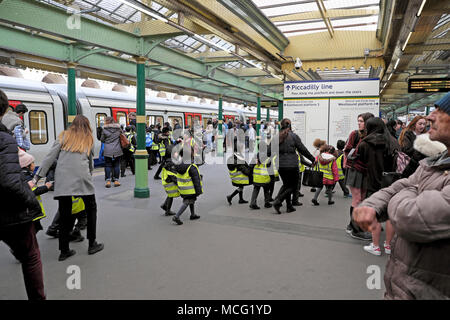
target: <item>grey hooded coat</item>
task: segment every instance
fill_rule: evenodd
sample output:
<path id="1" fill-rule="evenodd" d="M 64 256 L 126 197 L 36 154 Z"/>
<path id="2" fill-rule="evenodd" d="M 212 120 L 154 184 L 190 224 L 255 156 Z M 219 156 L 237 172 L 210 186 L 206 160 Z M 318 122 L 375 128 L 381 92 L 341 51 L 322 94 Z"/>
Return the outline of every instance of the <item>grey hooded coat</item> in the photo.
<path id="1" fill-rule="evenodd" d="M 359 205 L 375 208 L 378 220 L 383 221 L 389 219 L 394 227 L 395 235 L 391 245 L 391 254 L 387 264 L 384 280 L 386 287 L 385 299 L 450 299 L 450 157 L 446 150 L 439 155 L 422 160 L 416 172 L 408 178 L 402 179 L 397 181 L 389 187 L 378 191 Z"/>
<path id="2" fill-rule="evenodd" d="M 100 140 L 104 143 L 104 156 L 112 158 L 118 157 L 123 155 L 123 153 L 120 141 L 120 135 L 122 131 L 119 124 L 115 123 L 104 125 L 102 132 Z"/>

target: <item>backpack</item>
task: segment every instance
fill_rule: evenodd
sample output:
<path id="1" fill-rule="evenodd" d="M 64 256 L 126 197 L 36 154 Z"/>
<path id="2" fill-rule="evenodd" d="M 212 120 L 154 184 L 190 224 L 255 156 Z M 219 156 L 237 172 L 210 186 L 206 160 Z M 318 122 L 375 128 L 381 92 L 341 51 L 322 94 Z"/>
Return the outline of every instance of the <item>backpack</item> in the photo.
<path id="1" fill-rule="evenodd" d="M 408 155 L 401 151 L 396 151 L 394 155 L 394 164 L 396 167 L 395 169 L 397 173 L 403 173 L 403 172 L 409 163 L 411 159 Z"/>
<path id="2" fill-rule="evenodd" d="M 151 147 L 153 143 L 152 136 L 152 134 L 151 133 L 147 133 L 146 136 L 146 147 Z"/>

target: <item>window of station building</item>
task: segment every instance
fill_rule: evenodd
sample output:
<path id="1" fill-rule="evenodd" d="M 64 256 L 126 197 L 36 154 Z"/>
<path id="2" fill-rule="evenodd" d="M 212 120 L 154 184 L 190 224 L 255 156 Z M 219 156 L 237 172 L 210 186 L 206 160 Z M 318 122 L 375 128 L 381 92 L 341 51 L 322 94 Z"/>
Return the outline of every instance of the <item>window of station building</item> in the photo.
<path id="1" fill-rule="evenodd" d="M 183 127 L 182 118 L 183 117 L 175 116 L 169 116 L 168 118 L 168 122 L 169 122 L 173 130 L 177 121 L 178 121 L 178 125 L 179 123 L 180 127 Z"/>
<path id="2" fill-rule="evenodd" d="M 105 120 L 107 116 L 105 113 L 97 113 L 96 116 L 96 125 L 97 129 L 99 127 L 103 127 L 105 123 Z"/>
<path id="3" fill-rule="evenodd" d="M 47 116 L 44 111 L 33 111 L 35 110 L 29 112 L 30 134 L 30 140 L 33 145 L 45 144 L 48 142 L 48 137 Z"/>
<path id="4" fill-rule="evenodd" d="M 127 114 L 124 112 L 118 111 L 116 114 L 116 120 L 119 124 L 124 126 L 125 128 L 127 125 Z"/>

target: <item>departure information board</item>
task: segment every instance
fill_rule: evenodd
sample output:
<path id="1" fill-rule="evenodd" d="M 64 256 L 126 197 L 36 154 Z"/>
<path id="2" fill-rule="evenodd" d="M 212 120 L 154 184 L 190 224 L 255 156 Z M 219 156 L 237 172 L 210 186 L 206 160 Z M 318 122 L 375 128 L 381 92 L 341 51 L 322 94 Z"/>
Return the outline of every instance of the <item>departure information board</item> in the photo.
<path id="1" fill-rule="evenodd" d="M 420 79 L 408 79 L 408 93 L 427 92 L 446 92 L 450 91 L 450 78 L 424 78 Z"/>

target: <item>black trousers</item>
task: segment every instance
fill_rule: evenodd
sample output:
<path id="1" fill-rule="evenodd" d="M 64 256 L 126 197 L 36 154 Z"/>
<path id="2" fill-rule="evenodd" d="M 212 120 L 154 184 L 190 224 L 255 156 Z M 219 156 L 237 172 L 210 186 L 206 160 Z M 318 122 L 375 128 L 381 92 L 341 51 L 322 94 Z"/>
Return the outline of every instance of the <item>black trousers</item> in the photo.
<path id="1" fill-rule="evenodd" d="M 303 172 L 299 172 L 299 177 L 297 185 L 294 193 L 293 194 L 292 202 L 295 203 L 297 203 L 299 200 L 301 187 L 302 183 L 302 180 Z"/>
<path id="2" fill-rule="evenodd" d="M 257 199 L 261 188 L 263 188 L 264 194 L 264 200 L 265 204 L 269 203 L 270 195 L 270 188 L 269 184 L 265 184 L 264 186 L 254 185 L 253 188 L 250 205 L 255 206 L 257 205 Z"/>
<path id="3" fill-rule="evenodd" d="M 29 300 L 42 300 L 46 299 L 44 288 L 42 265 L 39 247 L 36 237 L 36 233 L 34 223 L 30 221 L 30 222 L 0 228 L 0 241 L 4 241 L 11 249 L 14 253 L 14 256 L 22 263 L 22 271 L 27 295 Z"/>
<path id="4" fill-rule="evenodd" d="M 77 225 L 76 223 L 75 228 L 81 229 L 82 225 L 87 225 L 87 218 L 86 211 L 82 211 L 78 213 L 73 215 L 76 219 L 77 221 Z M 60 223 L 61 217 L 59 210 L 58 210 L 55 215 L 50 226 L 49 226 L 48 230 L 53 231 L 58 231 L 60 227 Z"/>
<path id="5" fill-rule="evenodd" d="M 287 208 L 292 206 L 291 202 L 291 198 L 293 195 L 297 187 L 299 179 L 299 172 L 298 167 L 291 168 L 287 168 L 279 167 L 279 174 L 283 183 L 282 187 L 280 189 L 276 199 L 275 200 L 275 204 L 280 204 L 286 200 Z"/>
<path id="6" fill-rule="evenodd" d="M 60 227 L 59 244 L 59 250 L 66 253 L 69 249 L 70 233 L 73 228 L 76 216 L 72 214 L 72 196 L 63 196 L 56 198 L 59 202 L 60 219 L 61 223 Z M 94 243 L 96 236 L 97 212 L 97 207 L 95 198 L 95 194 L 91 195 L 80 196 L 83 200 L 85 205 L 85 209 L 87 217 L 87 238 L 90 244 Z"/>
<path id="7" fill-rule="evenodd" d="M 152 164 L 153 166 L 152 161 L 152 152 L 151 147 L 146 147 L 147 152 L 149 156 L 148 159 L 148 168 L 150 171 Z"/>
<path id="8" fill-rule="evenodd" d="M 166 162 L 165 158 L 162 158 L 162 160 L 154 176 L 155 177 L 159 177 L 160 174 L 165 164 L 165 160 Z"/>
<path id="9" fill-rule="evenodd" d="M 121 175 L 125 174 L 126 169 L 129 164 L 132 174 L 135 174 L 135 170 L 134 153 L 128 150 L 123 149 L 123 155 L 121 159 Z"/>

